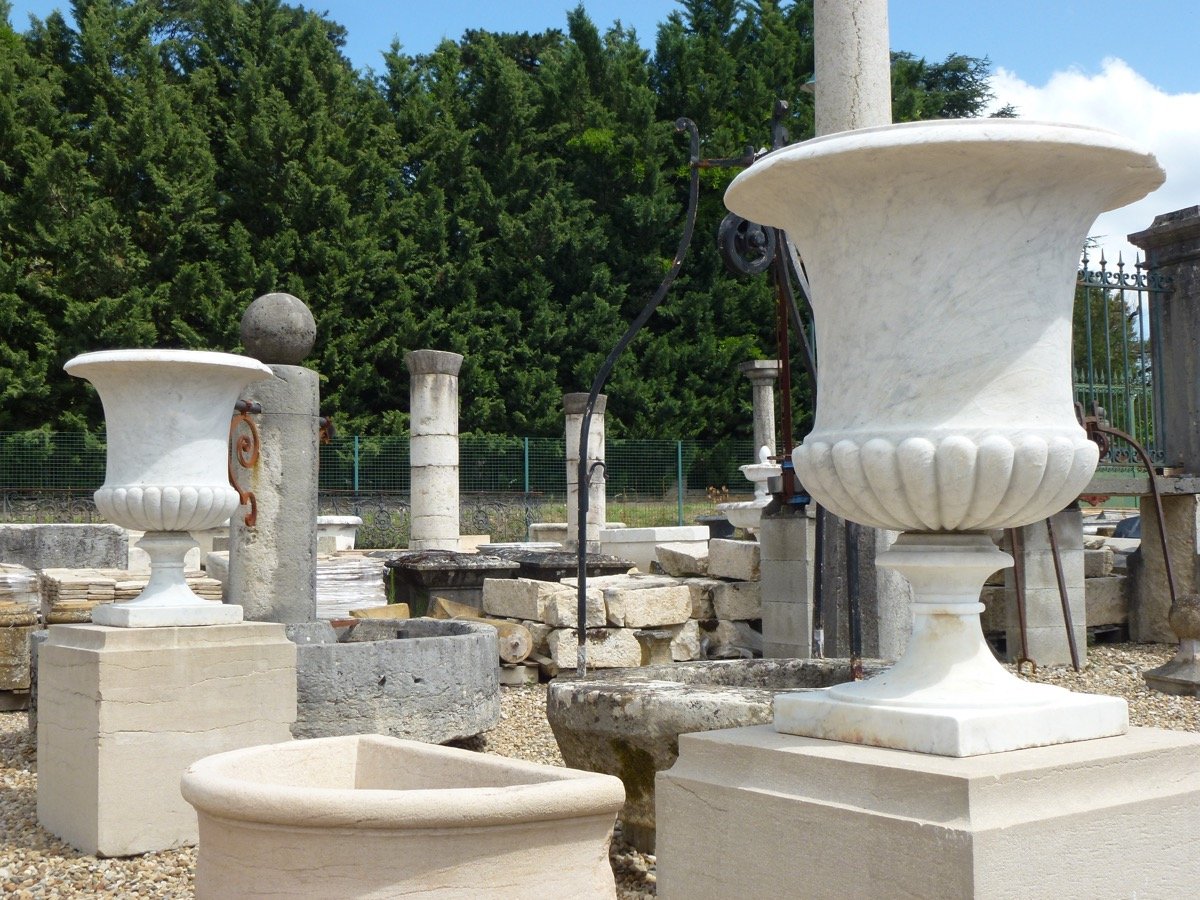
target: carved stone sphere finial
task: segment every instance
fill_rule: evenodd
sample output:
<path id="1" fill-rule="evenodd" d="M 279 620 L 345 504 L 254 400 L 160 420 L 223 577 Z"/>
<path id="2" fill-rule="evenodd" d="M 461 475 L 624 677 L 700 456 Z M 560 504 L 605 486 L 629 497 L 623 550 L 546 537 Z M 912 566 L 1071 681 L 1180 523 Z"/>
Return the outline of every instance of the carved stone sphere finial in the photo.
<path id="1" fill-rule="evenodd" d="M 268 364 L 297 365 L 308 355 L 314 345 L 316 337 L 315 319 L 306 304 L 295 296 L 285 293 L 269 293 L 256 298 L 247 308 L 241 321 L 240 336 L 246 354 Z"/>

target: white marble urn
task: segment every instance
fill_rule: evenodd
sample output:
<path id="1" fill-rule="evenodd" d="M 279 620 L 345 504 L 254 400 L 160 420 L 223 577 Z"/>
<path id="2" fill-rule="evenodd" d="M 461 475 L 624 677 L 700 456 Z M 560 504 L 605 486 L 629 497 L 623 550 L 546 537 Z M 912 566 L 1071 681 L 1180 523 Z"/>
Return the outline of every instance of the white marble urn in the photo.
<path id="1" fill-rule="evenodd" d="M 1072 501 L 1090 480 L 1098 452 L 1075 420 L 1071 378 L 1071 320 L 1077 258 L 1097 214 L 1141 198 L 1165 178 L 1153 157 L 1122 137 L 1097 129 L 1014 120 L 978 119 L 896 125 L 828 135 L 773 152 L 736 177 L 725 195 L 728 208 L 747 219 L 783 228 L 802 254 L 813 293 L 820 370 L 814 429 L 794 452 L 795 469 L 804 486 L 820 503 L 844 518 L 883 529 L 932 532 L 1013 527 L 1042 519 Z"/>
<path id="2" fill-rule="evenodd" d="M 248 383 L 272 376 L 270 368 L 251 358 L 218 352 L 173 350 L 114 350 L 82 354 L 65 363 L 65 371 L 93 383 L 104 405 L 107 439 L 106 482 L 94 495 L 98 511 L 108 520 L 128 528 L 147 532 L 138 545 L 151 556 L 151 580 L 135 600 L 96 607 L 92 620 L 98 624 L 131 627 L 218 624 L 241 621 L 241 607 L 202 600 L 185 584 L 183 557 L 195 543 L 189 532 L 217 527 L 241 505 L 238 493 L 228 482 L 228 439 L 230 422 L 238 396 Z"/>
<path id="3" fill-rule="evenodd" d="M 1071 386 L 1071 321 L 1077 258 L 1097 214 L 1139 199 L 1164 181 L 1155 158 L 1120 136 L 1086 127 L 987 119 L 906 124 L 833 134 L 773 152 L 736 177 L 725 195 L 728 208 L 749 220 L 785 229 L 800 252 L 811 285 L 820 362 L 814 429 L 792 455 L 805 490 L 834 513 L 862 524 L 905 532 L 876 562 L 904 574 L 914 588 L 912 635 L 903 658 L 879 677 L 818 691 L 777 696 L 774 725 L 779 732 L 951 756 L 968 756 L 1116 735 L 1127 729 L 1127 706 L 1120 698 L 1084 695 L 1018 680 L 995 660 L 979 625 L 980 589 L 987 575 L 1013 563 L 992 543 L 987 530 L 1029 524 L 1062 509 L 1085 488 L 1097 463 L 1097 450 L 1075 419 Z"/>

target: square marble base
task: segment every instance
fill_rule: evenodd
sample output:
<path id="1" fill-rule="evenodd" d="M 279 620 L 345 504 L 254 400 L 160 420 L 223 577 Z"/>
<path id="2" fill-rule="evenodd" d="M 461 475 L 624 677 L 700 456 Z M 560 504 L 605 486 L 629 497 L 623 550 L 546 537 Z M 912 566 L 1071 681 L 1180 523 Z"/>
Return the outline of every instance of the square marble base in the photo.
<path id="1" fill-rule="evenodd" d="M 1169 897 L 1186 895 L 1200 880 L 1200 857 L 1193 846 L 1200 816 L 1200 734 L 1135 728 L 1123 736 L 965 758 L 944 757 L 791 736 L 765 725 L 681 736 L 677 765 L 656 777 L 658 897 L 668 900 L 744 897 L 864 898 Z"/>
<path id="2" fill-rule="evenodd" d="M 281 623 L 245 623 L 204 628 L 115 628 L 96 625 L 52 625 L 38 652 L 37 817 L 44 828 L 83 852 L 103 856 L 124 856 L 190 845 L 197 841 L 197 816 L 179 792 L 182 770 L 198 759 L 226 750 L 290 740 L 290 726 L 296 716 L 296 645 L 287 640 Z"/>
<path id="3" fill-rule="evenodd" d="M 965 757 L 1119 735 L 1126 731 L 1128 723 L 1127 703 L 1122 699 L 1109 696 L 1074 693 L 1051 687 L 1038 705 L 987 709 L 957 707 L 929 708 L 850 702 L 831 697 L 826 689 L 777 695 L 774 702 L 774 723 L 777 731 L 794 735 L 956 757 Z"/>
<path id="4" fill-rule="evenodd" d="M 93 624 L 123 628 L 181 627 L 236 624 L 243 621 L 243 606 L 212 601 L 200 601 L 192 605 L 144 606 L 133 603 L 126 604 L 118 603 L 97 605 L 92 612 Z"/>

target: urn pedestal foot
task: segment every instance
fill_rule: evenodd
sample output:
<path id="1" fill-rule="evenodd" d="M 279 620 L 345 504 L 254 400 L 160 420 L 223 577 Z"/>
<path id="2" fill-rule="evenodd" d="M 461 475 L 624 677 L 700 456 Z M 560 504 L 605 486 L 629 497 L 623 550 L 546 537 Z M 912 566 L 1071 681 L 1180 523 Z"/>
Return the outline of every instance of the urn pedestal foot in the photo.
<path id="1" fill-rule="evenodd" d="M 948 756 L 963 757 L 1119 735 L 1128 729 L 1127 704 L 1121 698 L 1073 693 L 1058 687 L 1022 681 L 997 662 L 984 638 L 979 621 L 979 593 L 986 576 L 1012 562 L 984 533 L 905 533 L 877 562 L 900 572 L 914 585 L 914 631 L 905 654 L 892 668 L 870 680 L 840 685 L 821 691 L 781 695 L 775 699 L 775 728 L 782 733 Z"/>

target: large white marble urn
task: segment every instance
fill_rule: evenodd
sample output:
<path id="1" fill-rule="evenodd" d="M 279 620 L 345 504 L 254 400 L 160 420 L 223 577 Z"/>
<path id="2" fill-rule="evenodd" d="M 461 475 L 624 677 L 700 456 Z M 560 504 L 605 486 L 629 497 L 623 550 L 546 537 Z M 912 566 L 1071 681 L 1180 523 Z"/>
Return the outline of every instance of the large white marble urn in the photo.
<path id="1" fill-rule="evenodd" d="M 271 370 L 256 359 L 218 352 L 173 350 L 117 350 L 80 354 L 63 366 L 68 373 L 92 382 L 100 396 L 106 419 L 107 462 L 105 483 L 94 495 L 99 514 L 118 525 L 147 532 L 138 545 L 150 554 L 152 570 L 149 585 L 135 600 L 96 608 L 92 620 L 104 625 L 135 626 L 212 624 L 241 621 L 241 608 L 203 600 L 188 588 L 183 574 L 183 556 L 195 543 L 188 532 L 212 528 L 227 520 L 240 504 L 238 492 L 228 482 L 228 440 L 230 421 L 238 396 L 248 383 L 272 376 Z"/>
<path id="2" fill-rule="evenodd" d="M 813 292 L 820 372 L 814 429 L 794 452 L 795 471 L 815 499 L 844 518 L 877 527 L 910 531 L 976 530 L 1026 525 L 1061 509 L 1083 489 L 1094 471 L 1098 453 L 1074 418 L 1070 364 L 1072 307 L 1077 258 L 1097 214 L 1139 199 L 1164 180 L 1153 157 L 1119 135 L 1083 127 L 1012 120 L 985 119 L 915 123 L 832 134 L 773 152 L 739 175 L 726 192 L 726 205 L 745 219 L 784 228 L 802 255 Z"/>

